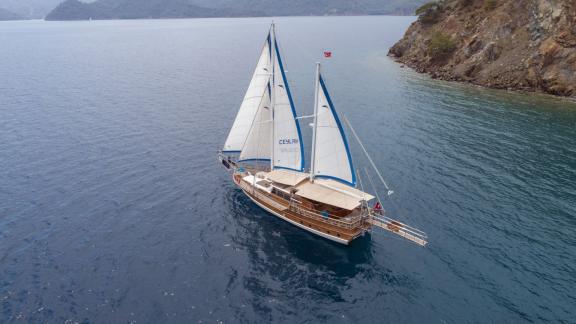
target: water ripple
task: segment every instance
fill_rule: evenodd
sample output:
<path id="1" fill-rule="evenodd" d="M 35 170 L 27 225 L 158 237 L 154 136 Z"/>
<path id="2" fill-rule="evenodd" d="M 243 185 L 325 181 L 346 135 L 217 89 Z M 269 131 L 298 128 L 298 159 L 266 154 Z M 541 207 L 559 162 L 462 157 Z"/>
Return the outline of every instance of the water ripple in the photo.
<path id="1" fill-rule="evenodd" d="M 331 48 L 335 57 L 325 62 L 326 78 L 338 111 L 348 116 L 396 193 L 384 202 L 388 213 L 428 231 L 431 244 L 424 250 L 377 230 L 345 248 L 296 229 L 255 206 L 234 186 L 215 158 L 241 101 L 254 61 L 268 25 L 269 19 L 221 19 L 72 22 L 51 23 L 38 21 L 4 23 L 0 41 L 8 50 L 0 52 L 0 241 L 0 322 L 9 322 L 303 322 L 571 322 L 575 318 L 576 230 L 576 105 L 550 97 L 509 93 L 432 80 L 401 67 L 385 56 L 388 47 L 401 36 L 413 17 L 298 17 L 277 20 L 298 111 L 304 115 L 312 112 L 314 61 L 324 48 Z M 354 144 L 355 164 L 361 169 L 369 167 Z M 309 127 L 302 127 L 305 139 L 311 136 Z"/>

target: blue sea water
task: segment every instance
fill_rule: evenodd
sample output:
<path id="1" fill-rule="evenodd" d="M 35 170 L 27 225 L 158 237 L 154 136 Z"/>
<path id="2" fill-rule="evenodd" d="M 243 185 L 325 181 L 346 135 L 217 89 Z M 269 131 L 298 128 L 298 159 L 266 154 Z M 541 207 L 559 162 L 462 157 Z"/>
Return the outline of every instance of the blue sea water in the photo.
<path id="1" fill-rule="evenodd" d="M 430 244 L 424 249 L 384 233 L 376 232 L 344 247 L 313 236 L 262 211 L 241 194 L 216 159 L 245 91 L 271 19 L 217 19 L 60 22 L 0 22 L 0 323 L 126 322 L 149 323 L 175 322 L 277 323 L 472 323 L 575 322 L 576 314 L 576 104 L 551 97 L 510 93 L 432 80 L 400 66 L 386 56 L 387 49 L 402 36 L 413 17 L 300 17 L 275 19 L 298 113 L 311 114 L 315 65 L 325 49 L 333 52 L 333 58 L 323 61 L 326 81 L 338 111 L 350 119 L 395 193 L 384 201 L 388 214 L 428 232 Z M 356 145 L 352 150 L 361 171 L 367 166 Z M 310 138 L 310 127 L 303 127 L 305 140 Z"/>

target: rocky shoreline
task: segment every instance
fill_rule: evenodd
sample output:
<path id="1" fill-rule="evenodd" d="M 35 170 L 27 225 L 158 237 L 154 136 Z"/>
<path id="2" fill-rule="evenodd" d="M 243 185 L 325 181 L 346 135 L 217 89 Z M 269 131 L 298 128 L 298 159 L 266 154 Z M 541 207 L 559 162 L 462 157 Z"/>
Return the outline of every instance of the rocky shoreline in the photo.
<path id="1" fill-rule="evenodd" d="M 427 4 L 418 9 L 419 19 L 411 25 L 402 39 L 390 49 L 389 55 L 398 61 L 418 71 L 443 80 L 467 82 L 478 85 L 492 88 L 546 93 L 565 97 L 576 98 L 576 0 L 445 0 Z"/>

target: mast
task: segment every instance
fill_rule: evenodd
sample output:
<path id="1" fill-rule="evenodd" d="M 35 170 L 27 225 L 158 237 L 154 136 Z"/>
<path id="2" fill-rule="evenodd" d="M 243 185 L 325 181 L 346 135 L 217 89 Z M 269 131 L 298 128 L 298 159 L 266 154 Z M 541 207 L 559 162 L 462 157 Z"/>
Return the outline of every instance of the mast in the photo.
<path id="1" fill-rule="evenodd" d="M 276 48 L 276 44 L 275 25 L 273 21 L 271 25 L 270 40 L 271 60 L 272 74 L 270 79 L 271 93 L 271 128 L 272 128 L 271 133 L 271 152 L 270 167 L 270 171 L 273 171 L 274 167 L 274 160 L 275 158 L 274 153 L 275 149 L 274 144 L 275 146 L 274 120 L 275 116 L 274 112 L 275 108 L 275 78 L 276 70 L 275 72 Z"/>
<path id="2" fill-rule="evenodd" d="M 320 82 L 320 72 L 321 64 L 317 61 L 316 66 L 315 94 L 314 109 L 313 117 L 314 115 L 313 124 L 312 146 L 311 155 L 311 159 L 310 182 L 314 182 L 315 170 L 315 164 L 316 138 L 317 126 L 318 104 L 318 97 Z"/>

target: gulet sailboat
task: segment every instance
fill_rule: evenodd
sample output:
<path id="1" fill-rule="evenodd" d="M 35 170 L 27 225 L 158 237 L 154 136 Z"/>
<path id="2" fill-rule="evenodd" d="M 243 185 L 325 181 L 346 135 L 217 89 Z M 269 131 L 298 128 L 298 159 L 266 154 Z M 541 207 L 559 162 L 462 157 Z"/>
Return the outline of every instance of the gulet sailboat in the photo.
<path id="1" fill-rule="evenodd" d="M 222 150 L 218 155 L 220 161 L 231 174 L 234 183 L 256 204 L 271 214 L 315 235 L 346 245 L 376 227 L 397 235 L 422 246 L 427 244 L 426 233 L 386 216 L 379 200 L 372 206 L 372 202 L 376 197 L 359 188 L 358 174 L 354 166 L 348 140 L 342 123 L 334 107 L 321 72 L 321 66 L 317 62 L 314 114 L 310 116 L 297 116 L 279 48 L 273 23 L 263 45 L 259 59 L 243 101 Z M 313 118 L 313 129 L 310 168 L 306 169 L 300 121 L 305 118 Z M 362 143 L 358 142 L 366 153 Z M 350 128 L 356 138 L 354 129 Z"/>

